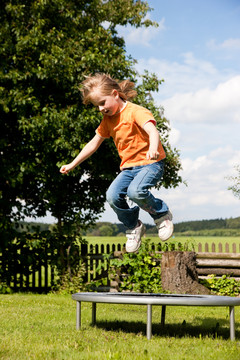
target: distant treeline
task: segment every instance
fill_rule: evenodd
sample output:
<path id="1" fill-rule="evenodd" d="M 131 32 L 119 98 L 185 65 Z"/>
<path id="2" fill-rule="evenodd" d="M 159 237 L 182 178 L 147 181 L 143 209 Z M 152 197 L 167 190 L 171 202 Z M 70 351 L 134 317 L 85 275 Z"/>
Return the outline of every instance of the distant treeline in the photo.
<path id="1" fill-rule="evenodd" d="M 174 235 L 186 235 L 191 236 L 195 235 L 210 236 L 240 236 L 240 217 L 235 218 L 205 220 L 193 221 L 181 222 L 174 225 Z M 82 235 L 87 236 L 120 236 L 125 234 L 126 229 L 123 224 L 115 224 L 108 222 L 97 222 L 95 226 L 82 233 Z M 34 222 L 20 222 L 18 225 L 18 231 L 27 231 L 34 232 L 38 227 L 39 231 L 52 230 L 55 224 L 38 223 Z M 157 234 L 157 230 L 155 226 L 146 223 L 146 233 L 150 235 Z"/>
<path id="2" fill-rule="evenodd" d="M 52 230 L 55 225 L 53 224 L 37 222 L 27 222 L 21 221 L 17 223 L 14 223 L 14 227 L 17 231 L 22 232 L 28 232 L 32 233 L 37 231 L 41 232 L 43 231 Z"/>
<path id="3" fill-rule="evenodd" d="M 175 229 L 176 232 L 195 231 L 203 230 L 222 229 L 240 229 L 240 217 L 236 217 L 238 218 L 222 219 L 204 220 L 196 221 L 192 221 L 182 222 L 174 225 Z"/>

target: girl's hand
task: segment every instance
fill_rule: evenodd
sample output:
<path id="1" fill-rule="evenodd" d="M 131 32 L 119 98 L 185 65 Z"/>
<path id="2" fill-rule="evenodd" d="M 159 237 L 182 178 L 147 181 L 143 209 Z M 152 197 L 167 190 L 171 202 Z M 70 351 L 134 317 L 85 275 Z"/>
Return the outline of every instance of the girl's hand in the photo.
<path id="1" fill-rule="evenodd" d="M 60 170 L 61 173 L 64 174 L 69 174 L 67 173 L 73 169 L 73 168 L 71 164 L 66 164 L 68 165 L 63 165 Z"/>
<path id="2" fill-rule="evenodd" d="M 159 156 L 159 152 L 157 151 L 156 151 L 149 149 L 149 150 L 146 155 L 146 158 L 149 160 L 157 160 Z"/>

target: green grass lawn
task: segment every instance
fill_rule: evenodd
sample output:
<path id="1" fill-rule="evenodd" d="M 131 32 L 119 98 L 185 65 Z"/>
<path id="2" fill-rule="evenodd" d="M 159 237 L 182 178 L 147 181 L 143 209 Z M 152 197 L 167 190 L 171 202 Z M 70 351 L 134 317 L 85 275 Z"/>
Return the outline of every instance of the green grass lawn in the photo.
<path id="1" fill-rule="evenodd" d="M 219 242 L 223 244 L 224 248 L 227 243 L 230 245 L 230 253 L 232 250 L 232 244 L 235 243 L 237 244 L 237 251 L 240 252 L 240 237 L 236 237 L 204 236 L 195 236 L 191 237 L 187 236 L 176 236 L 168 240 L 168 242 L 183 243 L 181 244 L 187 243 L 191 246 L 192 243 L 196 247 L 200 242 L 204 246 L 207 242 L 209 245 L 209 251 L 211 251 L 211 247 L 213 243 L 216 245 L 216 250 L 217 252 Z M 99 244 L 97 245 L 105 244 L 103 245 L 110 244 L 119 244 L 123 245 L 126 241 L 126 237 L 124 236 L 107 237 L 95 236 L 87 236 L 83 238 L 89 242 L 87 243 L 94 245 Z M 148 239 L 150 238 L 152 242 L 157 243 L 161 242 L 157 236 L 150 236 L 146 235 L 145 238 Z"/>
<path id="2" fill-rule="evenodd" d="M 70 295 L 58 295 L 54 294 L 44 295 L 22 294 L 15 294 L 11 295 L 0 295 L 0 360 L 7 360 L 46 360 L 50 359 L 59 360 L 106 360 L 110 359 L 133 360 L 171 360 L 240 360 L 240 308 L 236 307 L 235 317 L 236 329 L 236 342 L 229 341 L 229 316 L 227 308 L 199 307 L 167 307 L 166 318 L 166 325 L 163 330 L 159 324 L 161 320 L 161 307 L 153 306 L 153 336 L 151 340 L 146 340 L 146 306 L 106 304 L 97 304 L 97 323 L 96 327 L 91 327 L 91 303 L 82 303 L 82 328 L 79 332 L 75 330 L 75 310 L 76 303 L 72 300 Z"/>

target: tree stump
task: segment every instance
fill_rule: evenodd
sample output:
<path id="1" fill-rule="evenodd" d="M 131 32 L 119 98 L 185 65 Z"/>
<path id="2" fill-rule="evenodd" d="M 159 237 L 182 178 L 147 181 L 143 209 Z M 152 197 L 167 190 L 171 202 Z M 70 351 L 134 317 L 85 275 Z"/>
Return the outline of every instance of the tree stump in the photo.
<path id="1" fill-rule="evenodd" d="M 178 294 L 210 294 L 210 290 L 205 287 L 198 282 L 198 275 L 196 267 L 196 252 L 169 251 L 171 252 L 165 252 L 162 254 L 161 267 L 161 277 L 163 290 L 166 290 Z"/>

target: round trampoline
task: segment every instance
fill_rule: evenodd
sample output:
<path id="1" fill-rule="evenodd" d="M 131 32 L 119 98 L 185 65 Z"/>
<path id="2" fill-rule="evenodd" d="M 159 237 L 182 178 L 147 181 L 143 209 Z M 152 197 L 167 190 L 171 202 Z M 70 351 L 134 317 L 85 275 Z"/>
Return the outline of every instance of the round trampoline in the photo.
<path id="1" fill-rule="evenodd" d="M 77 293 L 72 295 L 72 299 L 76 301 L 77 306 L 76 319 L 76 328 L 80 330 L 81 324 L 81 302 L 92 302 L 92 324 L 96 325 L 96 303 L 128 304 L 137 305 L 147 305 L 147 326 L 146 330 L 147 338 L 150 339 L 152 335 L 152 306 L 155 305 L 162 306 L 162 310 L 161 325 L 164 326 L 165 320 L 166 306 L 219 306 L 225 306 L 229 307 L 230 319 L 230 336 L 231 340 L 235 340 L 235 321 L 234 306 L 240 306 L 240 298 L 235 297 L 208 295 L 195 295 L 163 294 L 141 293 L 114 293 L 110 292 L 104 293 L 98 293 L 90 292 L 86 293 Z"/>

